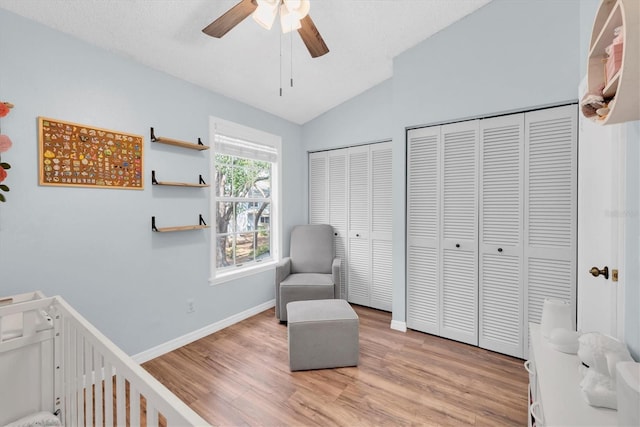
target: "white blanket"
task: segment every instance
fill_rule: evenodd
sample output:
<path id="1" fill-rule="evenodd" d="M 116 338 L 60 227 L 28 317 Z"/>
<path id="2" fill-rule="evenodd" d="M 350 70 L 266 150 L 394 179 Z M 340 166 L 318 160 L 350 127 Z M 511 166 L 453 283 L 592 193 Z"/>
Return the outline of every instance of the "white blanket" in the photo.
<path id="1" fill-rule="evenodd" d="M 56 416 L 51 413 L 46 411 L 42 411 L 37 413 L 26 416 L 4 426 L 7 427 L 42 427 L 46 426 L 51 427 L 58 426 L 56 427 L 62 426 L 61 422 Z"/>

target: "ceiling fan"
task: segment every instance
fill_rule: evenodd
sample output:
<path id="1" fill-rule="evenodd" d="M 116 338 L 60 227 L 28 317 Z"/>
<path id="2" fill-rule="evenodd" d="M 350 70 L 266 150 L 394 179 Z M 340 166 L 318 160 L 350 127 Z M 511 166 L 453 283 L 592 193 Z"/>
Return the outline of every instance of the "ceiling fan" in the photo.
<path id="1" fill-rule="evenodd" d="M 285 33 L 297 30 L 313 59 L 330 52 L 309 14 L 309 0 L 242 0 L 206 27 L 202 31 L 209 36 L 220 38 L 250 15 L 252 15 L 255 21 L 268 30 L 271 28 L 279 11 L 282 30 Z"/>

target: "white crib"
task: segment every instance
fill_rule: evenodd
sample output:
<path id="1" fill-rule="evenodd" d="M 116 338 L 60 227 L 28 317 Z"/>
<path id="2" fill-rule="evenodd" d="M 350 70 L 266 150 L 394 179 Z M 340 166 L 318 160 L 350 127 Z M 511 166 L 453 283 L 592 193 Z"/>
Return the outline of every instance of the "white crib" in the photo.
<path id="1" fill-rule="evenodd" d="M 0 299 L 0 426 L 42 411 L 54 414 L 64 426 L 165 426 L 208 425 L 205 421 L 101 333 L 60 297 L 45 297 L 40 291 Z"/>

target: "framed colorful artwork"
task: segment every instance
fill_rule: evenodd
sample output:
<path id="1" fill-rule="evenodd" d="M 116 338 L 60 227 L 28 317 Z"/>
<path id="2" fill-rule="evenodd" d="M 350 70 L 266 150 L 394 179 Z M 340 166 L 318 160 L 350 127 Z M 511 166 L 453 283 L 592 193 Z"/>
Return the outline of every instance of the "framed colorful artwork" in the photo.
<path id="1" fill-rule="evenodd" d="M 123 132 L 110 130 L 54 119 L 38 117 L 39 137 L 39 184 L 44 185 L 128 189 L 144 189 L 143 158 L 144 141 L 142 136 Z"/>

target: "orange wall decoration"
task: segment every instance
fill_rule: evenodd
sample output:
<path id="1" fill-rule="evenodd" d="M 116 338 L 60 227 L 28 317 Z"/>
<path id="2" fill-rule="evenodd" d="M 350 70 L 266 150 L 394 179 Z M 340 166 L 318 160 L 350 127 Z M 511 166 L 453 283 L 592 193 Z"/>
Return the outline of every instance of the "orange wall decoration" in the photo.
<path id="1" fill-rule="evenodd" d="M 70 186 L 129 189 L 143 189 L 143 155 L 144 141 L 142 136 L 48 118 L 39 117 L 39 185 Z"/>

